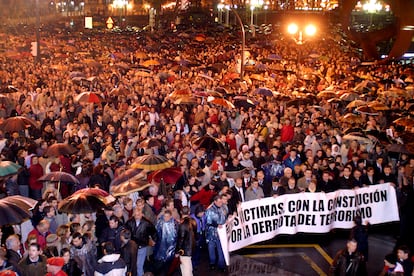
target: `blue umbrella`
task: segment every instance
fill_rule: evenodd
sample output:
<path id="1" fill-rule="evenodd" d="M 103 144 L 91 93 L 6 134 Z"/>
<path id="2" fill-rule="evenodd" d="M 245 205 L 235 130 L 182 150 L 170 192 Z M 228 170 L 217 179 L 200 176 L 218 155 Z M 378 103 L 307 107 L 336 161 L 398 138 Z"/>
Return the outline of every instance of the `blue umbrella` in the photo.
<path id="1" fill-rule="evenodd" d="M 265 96 L 273 96 L 274 94 L 272 90 L 268 88 L 264 87 L 260 87 L 255 90 L 256 95 L 257 94 L 259 94 Z"/>

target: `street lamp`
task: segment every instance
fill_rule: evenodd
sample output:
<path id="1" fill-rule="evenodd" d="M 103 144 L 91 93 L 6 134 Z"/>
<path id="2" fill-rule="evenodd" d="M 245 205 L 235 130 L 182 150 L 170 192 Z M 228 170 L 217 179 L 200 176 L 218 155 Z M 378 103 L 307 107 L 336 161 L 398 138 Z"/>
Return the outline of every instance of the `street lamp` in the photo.
<path id="1" fill-rule="evenodd" d="M 255 36 L 254 19 L 254 10 L 263 6 L 264 4 L 264 0 L 251 0 L 250 3 L 251 16 L 250 25 L 252 32 L 253 37 Z"/>
<path id="2" fill-rule="evenodd" d="M 128 5 L 128 0 L 114 0 L 112 6 L 113 4 L 113 7 L 119 10 L 119 11 L 120 25 L 122 21 L 122 17 L 125 10 Z"/>
<path id="3" fill-rule="evenodd" d="M 289 34 L 290 34 L 297 45 L 303 45 L 307 40 L 304 39 L 303 34 L 303 32 L 306 36 L 311 37 L 315 35 L 317 31 L 317 29 L 315 25 L 311 24 L 306 25 L 304 28 L 300 28 L 297 24 L 293 23 L 288 25 L 287 30 Z M 299 63 L 301 59 L 301 52 L 302 51 L 298 50 L 297 61 L 297 63 Z"/>
<path id="4" fill-rule="evenodd" d="M 225 6 L 223 3 L 219 3 L 217 6 L 218 12 L 218 23 L 221 24 L 222 22 L 222 13 Z"/>
<path id="5" fill-rule="evenodd" d="M 315 35 L 317 31 L 316 26 L 312 24 L 308 24 L 304 29 L 300 28 L 299 27 L 297 24 L 293 23 L 291 24 L 289 24 L 287 28 L 288 33 L 292 35 L 292 39 L 299 45 L 303 45 L 306 41 L 303 37 L 303 30 L 305 34 L 306 35 L 310 37 Z"/>

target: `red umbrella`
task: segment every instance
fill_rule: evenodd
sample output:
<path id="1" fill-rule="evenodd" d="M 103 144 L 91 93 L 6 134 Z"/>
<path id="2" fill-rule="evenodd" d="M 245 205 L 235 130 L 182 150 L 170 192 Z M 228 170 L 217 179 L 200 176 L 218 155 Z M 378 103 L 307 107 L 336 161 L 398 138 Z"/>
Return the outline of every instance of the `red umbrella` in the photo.
<path id="1" fill-rule="evenodd" d="M 104 99 L 104 98 L 98 94 L 93 92 L 83 92 L 81 93 L 75 97 L 75 101 L 80 102 L 95 103 L 99 103 L 105 100 Z"/>
<path id="2" fill-rule="evenodd" d="M 97 188 L 86 188 L 79 190 L 74 193 L 73 195 L 82 194 L 88 195 L 89 196 L 93 196 L 105 198 L 105 197 L 109 196 L 109 193 L 104 190 Z"/>
<path id="3" fill-rule="evenodd" d="M 37 128 L 38 126 L 36 122 L 29 118 L 22 116 L 17 116 L 15 117 L 10 117 L 5 120 L 1 125 L 1 129 L 6 132 L 10 132 L 18 131 L 26 129 L 30 127 Z"/>
<path id="4" fill-rule="evenodd" d="M 168 168 L 161 170 L 155 171 L 148 175 L 148 180 L 149 182 L 154 181 L 160 183 L 162 179 L 164 182 L 169 184 L 173 184 L 177 182 L 179 178 L 181 178 L 183 174 L 180 168 L 176 167 L 171 167 L 173 168 Z"/>

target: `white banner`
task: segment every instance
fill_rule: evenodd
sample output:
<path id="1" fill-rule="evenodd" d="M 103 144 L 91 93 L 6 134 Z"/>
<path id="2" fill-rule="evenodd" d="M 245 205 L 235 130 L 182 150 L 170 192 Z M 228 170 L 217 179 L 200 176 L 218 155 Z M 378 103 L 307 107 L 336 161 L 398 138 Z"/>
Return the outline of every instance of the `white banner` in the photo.
<path id="1" fill-rule="evenodd" d="M 399 221 L 399 217 L 395 189 L 389 183 L 374 185 L 354 190 L 340 190 L 330 193 L 303 193 L 279 196 L 275 198 L 270 197 L 241 203 L 238 214 L 226 223 L 226 227 L 219 228 L 219 234 L 227 264 L 229 264 L 229 253 L 254 243 L 260 242 L 271 239 L 280 234 L 311 233 L 326 233 L 335 228 L 351 229 L 354 225 L 353 219 L 357 215 L 361 216 L 363 223 L 377 224 L 395 221 Z"/>

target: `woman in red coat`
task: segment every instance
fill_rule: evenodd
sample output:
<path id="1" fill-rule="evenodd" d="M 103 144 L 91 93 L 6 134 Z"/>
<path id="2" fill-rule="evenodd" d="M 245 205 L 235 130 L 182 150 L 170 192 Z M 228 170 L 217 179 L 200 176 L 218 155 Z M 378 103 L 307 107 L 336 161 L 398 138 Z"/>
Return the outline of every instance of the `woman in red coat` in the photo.
<path id="1" fill-rule="evenodd" d="M 42 190 L 43 186 L 42 182 L 38 181 L 39 178 L 44 175 L 43 167 L 39 164 L 37 156 L 32 156 L 31 160 L 31 164 L 29 170 L 29 175 L 30 173 L 29 180 L 29 196 L 34 199 L 37 200 L 41 200 L 42 198 Z"/>

